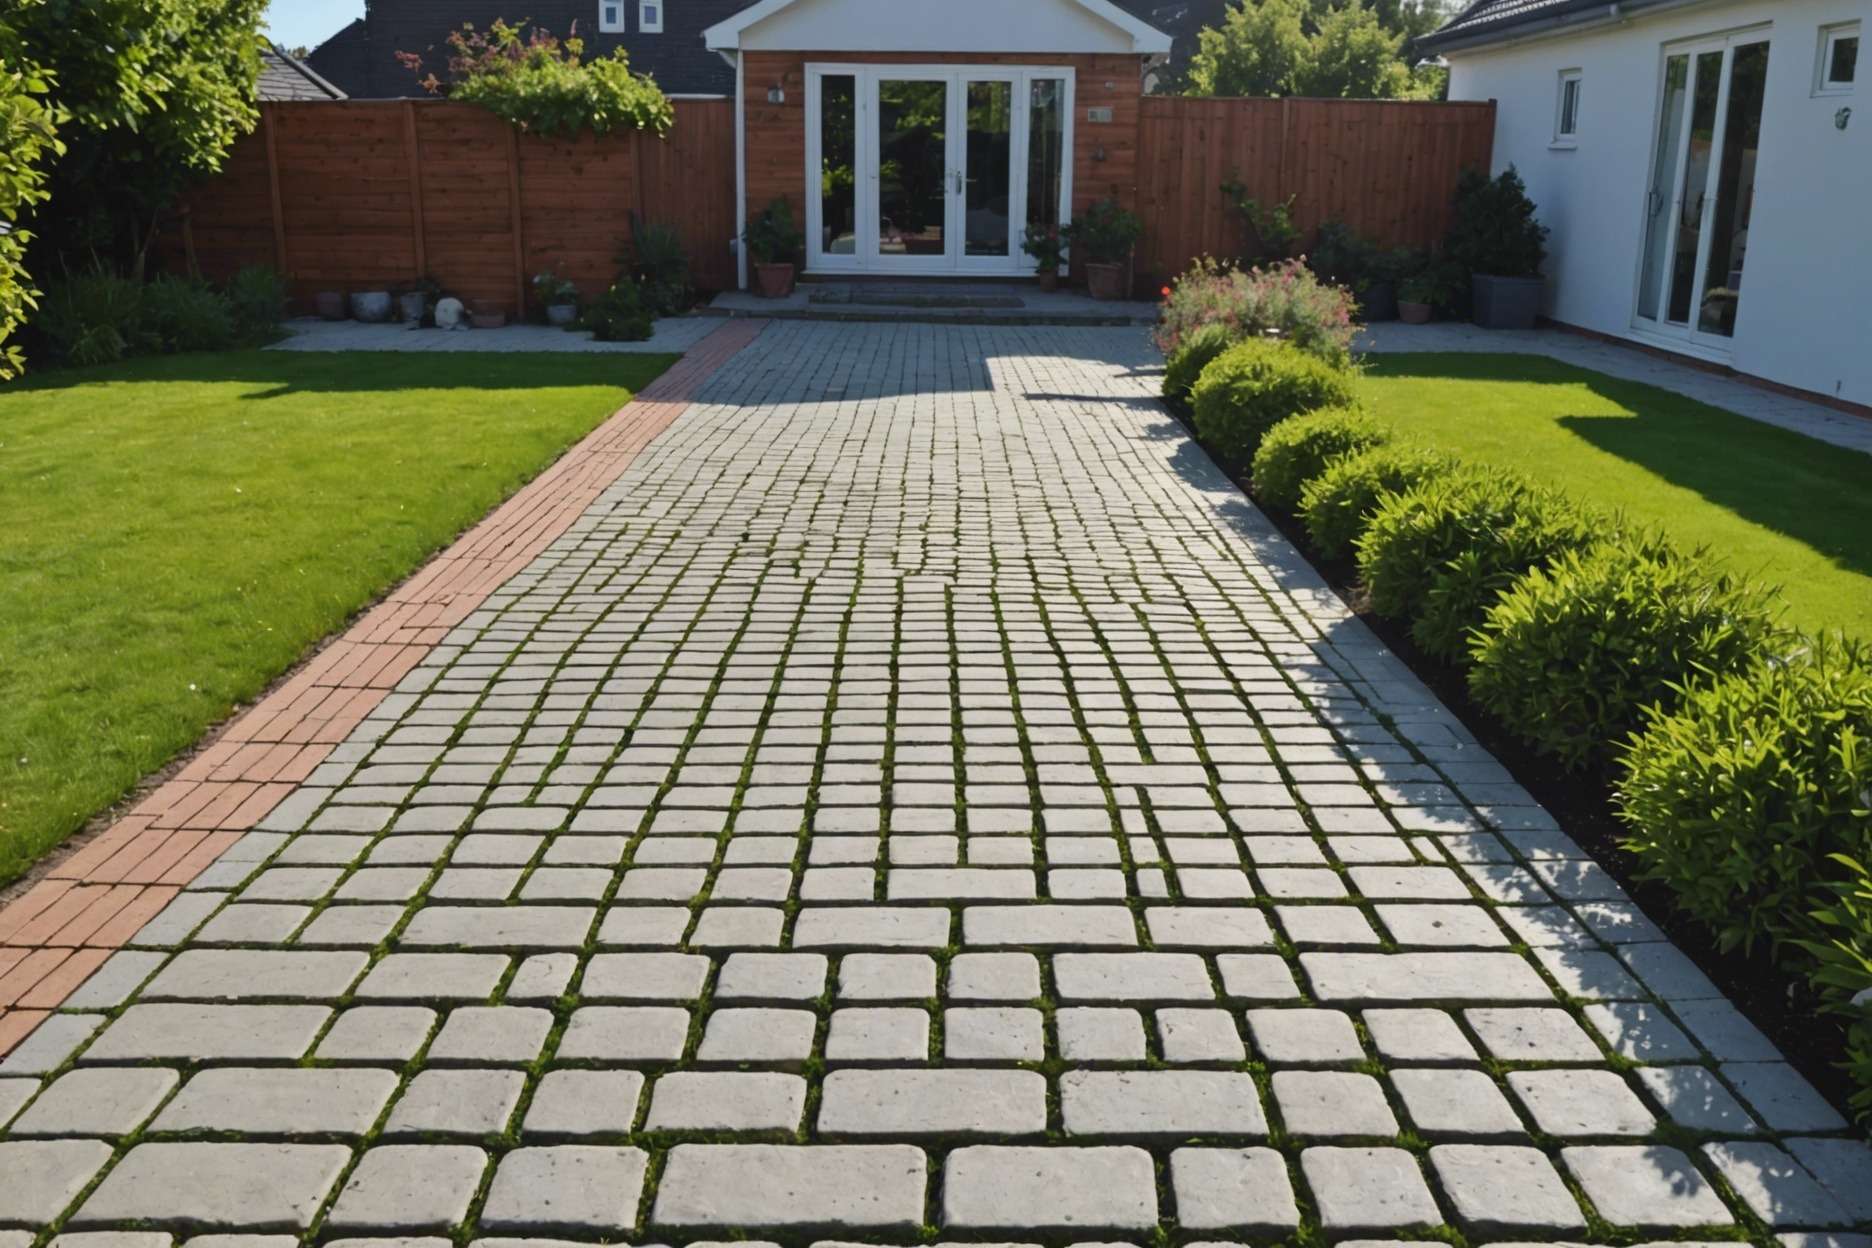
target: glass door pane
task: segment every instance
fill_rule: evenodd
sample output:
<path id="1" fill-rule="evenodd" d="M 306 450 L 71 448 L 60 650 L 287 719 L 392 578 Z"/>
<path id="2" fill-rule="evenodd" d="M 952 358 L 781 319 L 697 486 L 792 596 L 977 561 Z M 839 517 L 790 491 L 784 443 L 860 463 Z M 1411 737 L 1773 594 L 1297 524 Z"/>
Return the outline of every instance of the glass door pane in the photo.
<path id="1" fill-rule="evenodd" d="M 1646 207 L 1645 239 L 1639 289 L 1638 316 L 1656 321 L 1662 296 L 1661 289 L 1664 256 L 1669 240 L 1679 157 L 1687 118 L 1689 55 L 1672 55 L 1666 60 L 1656 149 Z"/>
<path id="2" fill-rule="evenodd" d="M 939 258 L 947 254 L 946 221 L 948 202 L 949 83 L 942 80 L 878 79 L 878 250 L 882 256 Z"/>
<path id="3" fill-rule="evenodd" d="M 1737 47 L 1732 55 L 1710 233 L 1710 241 L 1696 328 L 1702 333 L 1732 337 L 1741 291 L 1743 265 L 1752 204 L 1769 50 L 1767 41 Z"/>
<path id="4" fill-rule="evenodd" d="M 1034 79 L 1029 82 L 1029 98 L 1025 227 L 1037 235 L 1047 234 L 1061 226 L 1063 181 L 1065 172 L 1065 79 Z"/>
<path id="5" fill-rule="evenodd" d="M 1666 319 L 1673 324 L 1688 325 L 1693 298 L 1712 156 L 1715 148 L 1724 51 L 1714 50 L 1697 54 L 1692 89 L 1693 107 L 1682 187 L 1676 206 L 1677 217 L 1675 239 L 1672 251 Z"/>
<path id="6" fill-rule="evenodd" d="M 1012 219 L 1012 179 L 1014 83 L 1006 80 L 971 80 L 965 86 L 966 127 L 964 161 L 963 216 L 966 256 L 1006 258 L 1013 254 Z"/>
<path id="7" fill-rule="evenodd" d="M 821 187 L 820 241 L 822 255 L 854 256 L 857 252 L 857 79 L 853 74 L 821 76 L 820 131 Z"/>

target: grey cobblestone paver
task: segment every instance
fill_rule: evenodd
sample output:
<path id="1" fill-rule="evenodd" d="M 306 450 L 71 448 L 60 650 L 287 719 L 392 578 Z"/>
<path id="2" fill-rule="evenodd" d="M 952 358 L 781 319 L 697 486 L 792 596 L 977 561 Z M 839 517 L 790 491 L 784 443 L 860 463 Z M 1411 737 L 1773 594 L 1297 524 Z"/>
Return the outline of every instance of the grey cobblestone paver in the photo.
<path id="1" fill-rule="evenodd" d="M 151 1243 L 71 1241 L 63 1248 L 278 1248 L 392 1234 L 522 1248 L 511 1236 L 682 1245 L 764 1235 L 801 1248 L 821 1237 L 901 1246 L 927 1239 L 1388 1242 L 1445 1227 L 1468 1241 L 1787 1235 L 1790 1248 L 1844 1248 L 1872 1217 L 1872 1151 L 1384 648 L 1154 403 L 1156 361 L 1140 331 L 786 324 L 734 359 L 574 526 L 446 636 L 325 765 L 91 978 L 0 1078 L 0 1248 L 30 1248 L 41 1232 L 132 1231 Z"/>

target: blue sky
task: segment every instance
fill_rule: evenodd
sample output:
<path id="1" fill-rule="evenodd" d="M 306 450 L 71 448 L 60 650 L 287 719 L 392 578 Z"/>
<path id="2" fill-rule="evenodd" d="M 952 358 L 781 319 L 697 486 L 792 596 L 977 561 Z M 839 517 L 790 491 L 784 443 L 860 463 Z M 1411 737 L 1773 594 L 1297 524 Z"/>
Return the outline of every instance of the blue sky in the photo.
<path id="1" fill-rule="evenodd" d="M 352 20 L 363 15 L 365 0 L 270 0 L 266 21 L 268 34 L 277 43 L 285 47 L 315 47 Z"/>

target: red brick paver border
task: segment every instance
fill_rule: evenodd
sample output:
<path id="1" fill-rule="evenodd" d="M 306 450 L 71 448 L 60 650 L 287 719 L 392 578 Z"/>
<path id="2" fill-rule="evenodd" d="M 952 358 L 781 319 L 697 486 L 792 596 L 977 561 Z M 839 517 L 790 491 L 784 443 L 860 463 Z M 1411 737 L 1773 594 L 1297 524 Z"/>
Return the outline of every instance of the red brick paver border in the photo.
<path id="1" fill-rule="evenodd" d="M 572 524 L 651 441 L 683 413 L 708 377 L 761 333 L 766 322 L 733 320 L 711 334 L 607 421 L 382 601 L 278 688 L 242 715 L 178 773 L 0 912 L 0 1057 L 7 1053 L 234 842 L 291 793 L 445 635 Z"/>

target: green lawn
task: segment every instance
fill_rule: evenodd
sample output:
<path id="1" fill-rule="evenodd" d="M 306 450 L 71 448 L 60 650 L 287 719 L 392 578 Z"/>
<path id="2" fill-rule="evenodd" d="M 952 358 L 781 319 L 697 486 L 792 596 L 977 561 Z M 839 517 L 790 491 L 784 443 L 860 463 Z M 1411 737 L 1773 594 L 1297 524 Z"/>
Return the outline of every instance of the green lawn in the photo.
<path id="1" fill-rule="evenodd" d="M 1616 379 L 1542 357 L 1492 354 L 1397 354 L 1371 356 L 1363 390 L 1371 410 L 1471 461 L 1510 467 L 1637 521 L 1660 525 L 1685 545 L 1704 545 L 1739 573 L 1781 585 L 1789 623 L 1810 631 L 1840 629 L 1861 637 L 1872 636 L 1872 458 L 1695 402 L 1651 386 Z"/>
<path id="2" fill-rule="evenodd" d="M 17 877 L 35 859 L 161 766 L 545 467 L 671 363 L 674 357 L 637 355 L 327 354 L 256 351 L 160 358 L 34 377 L 0 390 L 0 884 Z"/>

